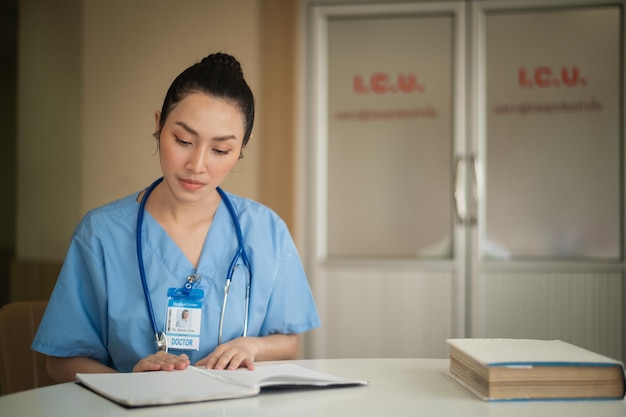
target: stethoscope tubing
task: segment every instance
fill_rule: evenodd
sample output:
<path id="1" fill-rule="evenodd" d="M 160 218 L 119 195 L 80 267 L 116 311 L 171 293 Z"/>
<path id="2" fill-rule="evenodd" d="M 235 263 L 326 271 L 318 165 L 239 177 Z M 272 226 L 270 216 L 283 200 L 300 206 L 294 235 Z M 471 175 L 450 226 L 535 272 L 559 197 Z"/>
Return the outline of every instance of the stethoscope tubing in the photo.
<path id="1" fill-rule="evenodd" d="M 158 344 L 161 339 L 160 334 L 157 327 L 150 295 L 147 285 L 144 262 L 143 262 L 142 239 L 142 227 L 146 201 L 149 195 L 163 179 L 163 176 L 152 183 L 146 190 L 140 202 L 137 221 L 136 244 L 139 270 L 145 299 L 155 339 Z"/>
<path id="2" fill-rule="evenodd" d="M 248 272 L 248 278 L 246 284 L 245 306 L 244 317 L 243 337 L 247 336 L 251 284 L 252 278 L 252 270 L 243 243 L 243 236 L 237 214 L 229 198 L 221 188 L 217 187 L 216 189 L 225 204 L 233 222 L 237 237 L 238 245 L 238 249 L 229 266 L 225 283 L 223 303 L 220 318 L 218 333 L 218 344 L 222 344 L 222 334 L 229 289 L 238 260 L 241 259 Z M 159 350 L 166 350 L 165 333 L 158 330 L 147 282 L 142 250 L 142 227 L 145 210 L 145 205 L 148 197 L 155 188 L 163 181 L 163 176 L 153 182 L 145 191 L 140 203 L 138 212 L 137 225 L 136 245 L 139 271 L 146 304 L 150 319 L 155 339 Z"/>

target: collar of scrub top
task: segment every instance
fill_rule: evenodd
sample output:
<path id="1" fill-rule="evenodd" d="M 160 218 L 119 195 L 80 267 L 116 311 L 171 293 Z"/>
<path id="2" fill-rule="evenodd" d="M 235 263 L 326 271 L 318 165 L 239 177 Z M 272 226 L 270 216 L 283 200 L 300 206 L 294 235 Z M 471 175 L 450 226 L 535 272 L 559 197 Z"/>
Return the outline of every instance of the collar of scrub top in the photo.
<path id="1" fill-rule="evenodd" d="M 241 259 L 248 272 L 246 285 L 244 321 L 242 336 L 246 338 L 247 334 L 250 297 L 250 289 L 252 278 L 252 271 L 244 246 L 242 233 L 237 214 L 229 198 L 219 186 L 216 189 L 225 204 L 233 222 L 237 237 L 238 243 L 238 247 L 236 252 L 230 263 L 227 274 L 222 308 L 220 318 L 218 337 L 218 344 L 222 344 L 222 332 L 229 289 L 236 266 L 238 260 Z M 162 182 L 163 176 L 152 183 L 145 191 L 140 203 L 138 212 L 136 241 L 139 271 L 146 303 L 152 326 L 155 340 L 157 345 L 157 349 L 166 351 L 167 347 L 165 331 L 159 332 L 156 321 L 147 282 L 142 252 L 142 230 L 143 218 L 145 211 L 145 205 L 148 197 L 157 185 Z M 201 279 L 198 275 L 194 274 L 187 278 L 185 288 L 189 289 Z"/>

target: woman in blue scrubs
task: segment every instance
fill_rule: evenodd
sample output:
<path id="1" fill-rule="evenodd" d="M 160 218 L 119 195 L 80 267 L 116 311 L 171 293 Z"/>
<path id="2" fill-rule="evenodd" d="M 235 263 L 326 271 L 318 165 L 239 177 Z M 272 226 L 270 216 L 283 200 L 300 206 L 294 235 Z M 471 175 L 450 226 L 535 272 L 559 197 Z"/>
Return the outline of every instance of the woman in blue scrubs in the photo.
<path id="1" fill-rule="evenodd" d="M 320 325 L 316 307 L 294 243 L 284 222 L 270 209 L 253 201 L 227 193 L 220 194 L 218 187 L 234 167 L 250 138 L 254 119 L 254 100 L 238 61 L 230 55 L 218 53 L 210 55 L 181 73 L 170 86 L 161 109 L 155 115 L 157 141 L 163 177 L 151 187 L 88 212 L 76 228 L 62 269 L 32 347 L 47 356 L 48 371 L 55 381 L 75 381 L 75 373 L 148 371 L 183 369 L 191 364 L 216 369 L 254 368 L 255 361 L 295 358 L 298 351 L 299 335 Z M 182 309 L 189 310 L 191 323 L 188 328 L 177 327 L 175 322 Z M 236 262 L 226 300 L 224 290 L 232 260 Z M 164 350 L 158 350 L 155 331 L 167 336 Z M 139 269 L 140 263 L 145 273 L 145 292 Z M 241 241 L 245 252 L 244 256 L 237 256 Z M 237 236 L 236 222 L 240 225 L 241 239 Z"/>

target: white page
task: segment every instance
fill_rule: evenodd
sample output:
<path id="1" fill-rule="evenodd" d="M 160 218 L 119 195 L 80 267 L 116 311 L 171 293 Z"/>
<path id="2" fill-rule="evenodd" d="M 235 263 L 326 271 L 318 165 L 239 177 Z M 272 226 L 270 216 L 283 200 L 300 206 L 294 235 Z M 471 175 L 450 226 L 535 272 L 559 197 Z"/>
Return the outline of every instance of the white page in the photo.
<path id="1" fill-rule="evenodd" d="M 275 386 L 323 386 L 346 385 L 366 385 L 367 381 L 357 381 L 343 378 L 310 369 L 294 364 L 278 364 L 280 365 L 258 366 L 252 371 L 242 368 L 235 370 L 202 370 L 205 372 L 213 374 L 236 382 L 243 385 L 264 387 Z"/>

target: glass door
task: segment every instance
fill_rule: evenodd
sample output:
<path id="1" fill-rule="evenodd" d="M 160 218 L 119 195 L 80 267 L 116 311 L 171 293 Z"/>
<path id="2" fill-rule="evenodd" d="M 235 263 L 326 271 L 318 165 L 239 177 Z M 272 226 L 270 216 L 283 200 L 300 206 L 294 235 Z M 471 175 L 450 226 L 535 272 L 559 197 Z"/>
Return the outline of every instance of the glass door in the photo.
<path id="1" fill-rule="evenodd" d="M 314 356 L 349 357 L 359 356 L 436 357 L 447 353 L 446 338 L 463 334 L 464 318 L 464 252 L 458 250 L 465 229 L 455 221 L 452 198 L 455 178 L 456 154 L 465 154 L 464 101 L 464 6 L 462 2 L 439 4 L 419 4 L 328 6 L 313 5 L 308 10 L 311 46 L 309 59 L 312 63 L 307 94 L 312 115 L 309 121 L 307 206 L 315 208 L 308 213 L 306 235 L 310 240 L 307 265 L 324 324 L 314 335 Z"/>
<path id="2" fill-rule="evenodd" d="M 620 359 L 624 353 L 624 265 L 623 261 L 624 211 L 624 136 L 623 2 L 555 1 L 529 2 L 476 1 L 472 3 L 474 96 L 473 145 L 481 180 L 476 224 L 473 229 L 471 324 L 468 330 L 471 336 L 547 338 L 563 339 Z"/>

